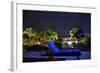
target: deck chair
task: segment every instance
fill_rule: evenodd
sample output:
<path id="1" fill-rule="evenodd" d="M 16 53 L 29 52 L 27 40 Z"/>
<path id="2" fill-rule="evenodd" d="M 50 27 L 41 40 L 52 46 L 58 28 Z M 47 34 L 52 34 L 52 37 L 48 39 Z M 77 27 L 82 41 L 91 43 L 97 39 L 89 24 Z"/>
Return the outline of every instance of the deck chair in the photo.
<path id="1" fill-rule="evenodd" d="M 60 50 L 58 49 L 56 45 L 55 45 L 53 41 L 49 41 L 51 42 L 48 42 L 48 46 L 51 51 L 52 49 L 53 55 L 54 56 L 77 56 L 77 59 L 81 59 L 78 57 L 81 55 L 81 51 L 80 50 L 76 48 L 73 49 L 69 48 L 71 49 Z M 47 52 L 45 55 L 49 55 Z"/>

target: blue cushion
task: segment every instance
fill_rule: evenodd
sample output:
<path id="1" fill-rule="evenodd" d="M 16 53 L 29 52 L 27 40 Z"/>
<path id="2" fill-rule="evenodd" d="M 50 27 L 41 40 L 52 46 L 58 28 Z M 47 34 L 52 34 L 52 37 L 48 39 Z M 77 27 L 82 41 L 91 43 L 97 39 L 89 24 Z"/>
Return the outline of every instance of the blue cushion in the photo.
<path id="1" fill-rule="evenodd" d="M 49 43 L 48 41 L 48 44 L 49 48 L 55 52 L 55 53 L 59 52 L 59 50 L 51 40 Z"/>
<path id="2" fill-rule="evenodd" d="M 76 49 L 73 49 L 69 50 L 71 49 L 65 50 L 59 50 L 54 43 L 55 42 L 50 41 L 49 43 L 48 41 L 48 45 L 51 50 L 53 50 L 54 53 L 60 53 L 58 52 L 63 53 L 79 53 L 80 51 L 81 50 L 74 48 Z"/>
<path id="3" fill-rule="evenodd" d="M 74 49 L 72 50 L 60 50 L 60 52 L 65 53 L 79 53 L 81 51 L 78 49 Z"/>

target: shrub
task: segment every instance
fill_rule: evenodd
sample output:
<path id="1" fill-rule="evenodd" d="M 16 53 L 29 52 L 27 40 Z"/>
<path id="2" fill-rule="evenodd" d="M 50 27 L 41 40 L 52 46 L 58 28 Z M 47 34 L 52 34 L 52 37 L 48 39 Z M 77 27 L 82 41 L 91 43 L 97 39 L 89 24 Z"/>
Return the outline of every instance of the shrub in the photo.
<path id="1" fill-rule="evenodd" d="M 60 49 L 62 49 L 62 43 L 57 41 L 56 40 L 55 45 Z"/>

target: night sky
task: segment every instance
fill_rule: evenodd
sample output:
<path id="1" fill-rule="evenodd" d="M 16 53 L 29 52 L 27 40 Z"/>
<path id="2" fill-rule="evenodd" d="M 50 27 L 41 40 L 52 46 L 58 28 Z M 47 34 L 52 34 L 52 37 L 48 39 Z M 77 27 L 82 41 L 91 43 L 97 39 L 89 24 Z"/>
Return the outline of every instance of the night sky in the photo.
<path id="1" fill-rule="evenodd" d="M 48 29 L 48 28 L 53 30 L 57 32 L 59 35 L 66 36 L 68 35 L 70 30 L 74 27 L 78 27 L 82 29 L 86 34 L 90 35 L 91 31 L 91 14 L 89 13 L 84 13 L 68 12 L 63 12 L 47 11 L 41 11 L 27 10 L 23 10 L 23 29 L 25 29 L 27 27 L 31 27 L 36 30 L 39 31 L 43 31 Z"/>

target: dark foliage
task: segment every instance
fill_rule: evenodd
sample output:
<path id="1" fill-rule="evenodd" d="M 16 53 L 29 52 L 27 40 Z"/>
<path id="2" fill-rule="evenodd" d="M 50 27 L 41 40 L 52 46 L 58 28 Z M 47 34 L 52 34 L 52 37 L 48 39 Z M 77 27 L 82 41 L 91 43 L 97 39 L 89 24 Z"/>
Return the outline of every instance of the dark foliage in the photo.
<path id="1" fill-rule="evenodd" d="M 60 49 L 62 49 L 62 43 L 61 42 L 57 42 L 56 40 L 55 45 Z"/>

